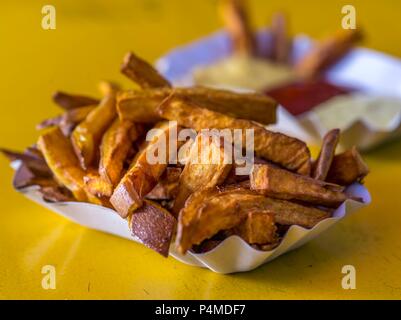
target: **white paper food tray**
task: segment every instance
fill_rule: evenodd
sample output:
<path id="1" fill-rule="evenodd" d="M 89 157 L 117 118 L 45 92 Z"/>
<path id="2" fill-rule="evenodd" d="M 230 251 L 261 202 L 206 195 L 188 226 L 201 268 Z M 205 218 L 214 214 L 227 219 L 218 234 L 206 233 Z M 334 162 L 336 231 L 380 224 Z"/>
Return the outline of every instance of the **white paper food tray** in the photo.
<path id="1" fill-rule="evenodd" d="M 326 74 L 328 80 L 334 84 L 352 87 L 370 96 L 397 98 L 401 100 L 401 60 L 376 51 L 364 48 L 355 48 L 338 63 L 328 70 Z M 231 53 L 230 40 L 224 31 L 220 31 L 209 36 L 184 46 L 179 47 L 171 51 L 157 61 L 156 65 L 160 72 L 174 84 L 178 86 L 189 86 L 195 84 L 192 75 L 196 68 L 212 64 L 223 58 L 228 57 Z M 357 120 L 350 126 L 342 132 L 342 138 L 340 144 L 340 149 L 345 149 L 354 145 L 363 151 L 372 148 L 383 142 L 401 135 L 401 111 L 396 118 L 396 123 L 392 122 L 387 127 L 379 129 L 371 123 L 367 123 L 363 118 Z M 288 112 L 282 112 L 279 121 L 275 127 L 278 131 L 282 131 L 301 138 L 307 137 L 307 144 L 320 144 L 322 138 L 326 132 L 333 128 L 325 128 L 317 122 L 313 110 L 295 118 Z M 300 35 L 295 37 L 292 55 L 292 62 L 296 62 L 311 48 L 312 40 L 306 36 Z M 268 48 L 270 35 L 266 30 L 258 34 L 258 41 L 264 49 Z M 296 126 L 288 126 L 288 122 L 299 124 Z"/>

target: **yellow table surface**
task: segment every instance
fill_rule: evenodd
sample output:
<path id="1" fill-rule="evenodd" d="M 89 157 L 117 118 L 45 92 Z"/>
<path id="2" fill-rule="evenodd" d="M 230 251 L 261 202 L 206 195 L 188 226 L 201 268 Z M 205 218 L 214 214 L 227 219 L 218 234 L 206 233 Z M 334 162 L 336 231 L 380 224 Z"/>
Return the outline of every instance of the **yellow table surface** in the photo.
<path id="1" fill-rule="evenodd" d="M 156 299 L 213 299 L 334 298 L 401 298 L 401 141 L 388 144 L 364 155 L 372 171 L 366 182 L 374 200 L 371 206 L 346 219 L 307 245 L 251 272 L 231 275 L 219 275 L 207 270 L 185 265 L 171 258 L 166 259 L 138 244 L 76 225 L 35 204 L 13 190 L 11 183 L 13 173 L 4 157 L 0 158 L 0 298 L 71 299 L 101 298 Z M 50 102 L 50 95 L 57 89 L 80 93 L 97 94 L 96 85 L 99 79 L 114 79 L 129 87 L 130 82 L 119 74 L 119 66 L 125 51 L 132 50 L 152 61 L 171 48 L 212 32 L 221 26 L 215 12 L 216 0 L 190 1 L 167 0 L 53 1 L 2 1 L 0 8 L 0 109 L 0 146 L 21 150 L 36 141 L 35 123 L 60 111 Z M 342 1 L 300 1 L 296 0 L 264 1 L 250 1 L 255 23 L 260 26 L 268 22 L 271 15 L 276 9 L 284 9 L 290 14 L 293 33 L 304 32 L 318 38 L 340 27 Z M 356 7 L 358 20 L 364 27 L 367 38 L 365 45 L 401 57 L 400 11 L 401 5 L 399 1 L 384 0 L 379 3 L 372 1 L 352 1 Z M 57 30 L 46 31 L 41 28 L 41 7 L 48 2 L 56 6 L 57 14 Z M 355 265 L 357 273 L 357 290 L 343 290 L 341 286 L 341 267 L 347 264 Z M 55 265 L 57 273 L 57 290 L 43 290 L 41 268 L 45 265 Z"/>

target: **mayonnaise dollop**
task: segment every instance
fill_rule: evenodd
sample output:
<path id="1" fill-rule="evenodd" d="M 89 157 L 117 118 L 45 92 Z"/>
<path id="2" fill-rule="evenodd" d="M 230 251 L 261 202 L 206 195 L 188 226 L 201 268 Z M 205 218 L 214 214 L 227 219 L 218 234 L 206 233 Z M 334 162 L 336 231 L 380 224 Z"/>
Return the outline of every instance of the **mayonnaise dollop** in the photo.
<path id="1" fill-rule="evenodd" d="M 215 64 L 205 67 L 199 68 L 194 71 L 194 79 L 196 84 L 206 86 L 233 87 L 255 90 L 264 90 L 290 82 L 295 78 L 293 72 L 288 66 L 276 64 L 259 58 L 234 55 L 220 61 Z"/>
<path id="2" fill-rule="evenodd" d="M 398 125 L 401 120 L 401 99 L 397 98 L 383 97 L 372 97 L 360 94 L 344 95 L 335 97 L 319 105 L 313 110 L 317 119 L 324 128 L 337 128 L 345 130 L 358 120 L 362 120 L 366 123 L 378 130 L 386 131 L 393 128 Z"/>

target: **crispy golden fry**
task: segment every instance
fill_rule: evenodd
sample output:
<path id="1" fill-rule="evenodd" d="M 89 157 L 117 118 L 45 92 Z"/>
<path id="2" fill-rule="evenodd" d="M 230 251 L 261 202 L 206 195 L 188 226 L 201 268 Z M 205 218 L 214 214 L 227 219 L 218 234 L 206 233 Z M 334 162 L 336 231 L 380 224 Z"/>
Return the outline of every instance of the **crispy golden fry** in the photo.
<path id="1" fill-rule="evenodd" d="M 239 201 L 243 202 L 242 205 L 245 211 L 249 212 L 256 208 L 259 211 L 267 211 L 272 212 L 275 222 L 281 225 L 298 225 L 307 228 L 312 228 L 319 222 L 331 216 L 331 212 L 300 204 L 284 200 L 270 198 L 256 193 L 256 192 L 245 187 L 244 188 L 242 183 L 235 185 L 229 185 L 220 190 L 220 194 L 223 195 L 229 193 L 237 193 L 240 197 Z"/>
<path id="2" fill-rule="evenodd" d="M 147 62 L 130 52 L 124 58 L 123 63 L 121 67 L 121 72 L 124 74 L 136 83 L 143 89 L 150 88 L 171 87 L 171 84 L 163 77 L 159 73 L 156 69 Z"/>
<path id="3" fill-rule="evenodd" d="M 66 93 L 64 92 L 58 91 L 54 93 L 53 97 L 53 101 L 58 105 L 64 109 L 69 110 L 82 107 L 99 104 L 100 101 L 97 99 L 81 95 L 75 95 Z"/>
<path id="4" fill-rule="evenodd" d="M 32 156 L 38 158 L 44 159 L 42 154 L 40 150 L 38 148 L 36 144 L 36 143 L 32 145 L 27 147 L 24 151 L 24 154 Z"/>
<path id="5" fill-rule="evenodd" d="M 110 197 L 110 201 L 114 208 L 119 213 L 121 217 L 125 218 L 132 212 L 141 207 L 143 203 L 142 199 L 157 183 L 156 179 L 148 177 L 145 171 L 139 166 L 133 166 L 125 175 L 117 186 L 114 190 L 112 196 Z"/>
<path id="6" fill-rule="evenodd" d="M 359 29 L 348 29 L 346 30 L 342 29 L 334 35 L 320 42 L 296 64 L 295 69 L 296 73 L 300 78 L 307 79 L 311 79 L 316 77 L 323 71 L 343 57 L 352 47 L 356 43 L 363 37 Z"/>
<path id="7" fill-rule="evenodd" d="M 112 195 L 113 191 L 113 185 L 106 181 L 96 173 L 94 172 L 90 172 L 92 173 L 87 173 L 84 178 L 84 181 L 86 188 L 87 191 L 96 197 L 109 197 Z"/>
<path id="8" fill-rule="evenodd" d="M 285 15 L 279 12 L 274 15 L 272 19 L 271 31 L 272 39 L 272 44 L 271 59 L 278 63 L 285 64 L 289 63 L 292 45 L 292 41 L 288 34 L 288 22 Z"/>
<path id="9" fill-rule="evenodd" d="M 269 209 L 274 215 L 275 222 L 282 225 L 297 225 L 301 226 L 305 228 L 312 228 L 318 223 L 323 220 L 329 218 L 332 212 L 312 207 L 304 206 L 294 203 L 283 200 L 270 199 L 270 207 Z"/>
<path id="10" fill-rule="evenodd" d="M 220 0 L 220 9 L 221 15 L 232 42 L 233 49 L 234 53 L 248 55 L 252 55 L 256 54 L 256 41 L 251 27 L 249 21 L 244 3 L 244 0 Z"/>
<path id="11" fill-rule="evenodd" d="M 50 196 L 50 194 L 53 190 L 53 198 L 57 196 L 56 192 L 65 194 L 62 198 L 59 195 L 59 201 L 65 201 L 67 194 L 71 199 L 72 195 L 67 192 L 56 182 L 50 169 L 47 165 L 40 151 L 31 147 L 26 150 L 22 153 L 1 148 L 0 151 L 4 155 L 12 162 L 17 160 L 20 161 L 20 165 L 16 171 L 13 178 L 13 184 L 14 188 L 19 189 L 25 188 L 31 186 L 39 186 L 45 200 L 47 201 Z"/>
<path id="12" fill-rule="evenodd" d="M 101 178 L 110 185 L 111 189 L 120 181 L 124 162 L 132 146 L 132 142 L 137 139 L 139 135 L 139 131 L 132 122 L 116 119 L 103 136 L 100 148 L 100 152 L 99 173 Z M 111 196 L 111 193 L 106 195 Z"/>
<path id="13" fill-rule="evenodd" d="M 57 116 L 43 120 L 43 121 L 36 125 L 36 129 L 39 130 L 47 128 L 54 126 L 58 126 L 61 122 L 63 117 L 63 115 L 59 115 Z M 74 110 L 73 108 L 72 110 Z"/>
<path id="14" fill-rule="evenodd" d="M 342 191 L 342 187 L 330 184 L 301 175 L 298 175 L 288 171 L 268 165 L 254 165 L 251 175 L 250 174 L 251 189 L 270 197 L 287 200 L 298 200 L 317 205 L 331 207 L 337 207 L 348 198 Z"/>
<path id="15" fill-rule="evenodd" d="M 30 148 L 25 150 L 23 153 L 2 148 L 0 148 L 0 151 L 10 162 L 18 160 L 29 168 L 37 175 L 43 177 L 48 177 L 48 178 L 52 177 L 52 173 L 50 169 L 47 165 L 40 151 Z"/>
<path id="16" fill-rule="evenodd" d="M 307 207 L 299 204 L 293 203 L 283 200 L 272 199 L 256 193 L 253 191 L 239 187 L 230 187 L 222 189 L 208 189 L 196 192 L 191 195 L 186 202 L 185 206 L 180 212 L 178 222 L 176 244 L 179 251 L 183 254 L 192 247 L 192 245 L 200 244 L 203 240 L 208 239 L 222 230 L 226 230 L 231 229 L 237 226 L 245 220 L 249 212 L 256 210 L 267 212 L 272 214 L 276 223 L 287 225 L 296 224 L 308 228 L 312 227 L 322 220 L 330 216 L 330 213 L 319 209 Z"/>
<path id="17" fill-rule="evenodd" d="M 171 91 L 170 89 L 154 89 L 150 90 L 132 90 L 120 92 L 117 97 L 117 109 L 120 120 L 125 120 L 143 123 L 155 123 L 161 121 L 161 117 L 157 114 L 156 110 L 158 106 L 169 95 Z"/>
<path id="18" fill-rule="evenodd" d="M 235 227 L 246 218 L 246 214 L 241 206 L 244 202 L 240 195 L 233 192 L 221 197 L 214 189 L 208 189 L 196 192 L 191 195 L 186 202 L 185 206 L 179 213 L 176 243 L 179 252 L 183 254 L 193 246 L 200 244 L 203 240 L 208 239 L 222 230 L 227 230 Z"/>
<path id="19" fill-rule="evenodd" d="M 68 111 L 63 115 L 59 125 L 61 130 L 66 136 L 70 136 L 72 132 L 78 124 L 85 120 L 86 118 L 97 106 L 93 105 L 89 106 L 87 106 L 74 109 Z"/>
<path id="20" fill-rule="evenodd" d="M 340 138 L 340 129 L 333 129 L 327 133 L 323 139 L 323 141 L 320 153 L 315 163 L 314 162 L 312 177 L 315 179 L 324 181 L 326 178 L 332 162 L 334 157 L 336 148 Z"/>
<path id="21" fill-rule="evenodd" d="M 57 182 L 69 189 L 77 201 L 83 201 L 103 206 L 110 207 L 110 205 L 107 199 L 99 198 L 91 194 L 86 188 L 84 181 L 85 171 L 79 166 L 79 162 L 74 152 L 70 141 L 62 133 L 58 127 L 53 127 L 39 137 L 38 146 L 42 153 Z M 55 188 L 58 186 L 51 183 L 49 185 L 39 184 L 42 188 L 47 186 Z M 53 197 L 55 192 L 61 191 L 53 190 Z"/>
<path id="22" fill-rule="evenodd" d="M 49 202 L 63 202 L 74 201 L 74 198 L 72 194 L 69 190 L 64 187 L 60 186 L 55 183 L 54 185 L 44 186 L 40 186 L 40 191 L 42 195 L 44 201 Z"/>
<path id="23" fill-rule="evenodd" d="M 234 162 L 232 168 L 225 181 L 225 184 L 230 184 L 243 183 L 246 181 L 250 182 L 249 181 L 249 174 L 243 175 L 238 175 L 237 173 L 237 169 L 240 168 L 244 168 L 246 164 L 247 163 L 239 164 L 238 164 Z M 247 159 L 248 162 L 254 164 L 266 164 L 270 163 L 268 161 L 258 157 L 253 157 L 253 160 L 250 158 Z"/>
<path id="24" fill-rule="evenodd" d="M 168 211 L 156 203 L 145 199 L 143 206 L 130 216 L 129 225 L 133 236 L 142 242 L 146 246 L 154 250 L 167 258 L 171 240 L 175 230 L 176 220 Z"/>
<path id="25" fill-rule="evenodd" d="M 178 186 L 179 180 L 182 170 L 181 168 L 177 167 L 167 167 L 165 171 L 161 177 L 157 185 L 146 195 L 146 199 L 153 200 L 172 200 L 176 195 L 178 190 Z"/>
<path id="26" fill-rule="evenodd" d="M 363 160 L 356 147 L 354 147 L 344 152 L 335 156 L 332 163 L 326 180 L 329 182 L 338 184 L 346 186 L 352 184 L 352 183 L 361 181 L 369 172 L 369 168 Z"/>
<path id="27" fill-rule="evenodd" d="M 34 156 L 31 154 L 14 152 L 2 149 L 0 149 L 11 161 L 20 160 L 21 164 L 16 171 L 13 178 L 13 185 L 15 189 L 20 189 L 32 186 L 38 186 L 44 200 L 48 202 L 58 202 L 73 201 L 74 197 L 70 191 L 56 182 L 50 169 L 43 158 Z"/>
<path id="28" fill-rule="evenodd" d="M 23 162 L 16 171 L 13 178 L 13 184 L 14 188 L 18 189 L 22 189 L 27 187 L 36 185 L 39 186 L 48 186 L 54 184 L 54 180 L 50 177 L 43 176 L 39 174 L 34 170 Z"/>
<path id="29" fill-rule="evenodd" d="M 192 101 L 187 101 L 175 96 L 171 96 L 158 107 L 158 111 L 161 117 L 170 120 L 175 120 L 180 125 L 184 127 L 193 128 L 198 131 L 205 129 L 241 129 L 242 135 L 242 142 L 246 141 L 246 129 L 252 129 L 254 134 L 254 150 L 256 155 L 279 164 L 287 169 L 295 171 L 301 174 L 309 175 L 311 167 L 310 158 L 310 152 L 305 143 L 295 138 L 290 137 L 280 133 L 272 132 L 257 124 L 251 121 L 240 119 L 236 119 L 229 116 L 200 107 Z"/>
<path id="30" fill-rule="evenodd" d="M 176 196 L 173 208 L 173 213 L 177 215 L 184 205 L 186 200 L 193 192 L 204 189 L 214 187 L 223 183 L 232 167 L 232 156 L 225 147 L 218 136 L 212 136 L 200 133 L 197 136 L 191 148 L 188 160 L 180 177 L 177 196 Z"/>
<path id="31" fill-rule="evenodd" d="M 86 107 L 81 107 L 68 110 L 63 114 L 59 116 L 53 118 L 47 119 L 40 123 L 37 127 L 39 130 L 53 126 L 59 126 L 62 131 L 68 137 L 76 126 L 78 124 L 84 120 L 88 115 L 96 106 L 84 106 Z"/>
<path id="32" fill-rule="evenodd" d="M 277 102 L 271 98 L 263 94 L 257 93 L 240 93 L 227 90 L 206 88 L 207 87 L 195 87 L 191 88 L 179 88 L 175 89 L 175 94 L 192 99 L 202 106 L 208 109 L 229 115 L 236 118 L 251 120 L 267 125 L 276 123 Z"/>
<path id="33" fill-rule="evenodd" d="M 79 201 L 87 201 L 88 199 L 85 188 L 83 179 L 86 173 L 81 168 L 70 142 L 62 133 L 58 127 L 55 127 L 50 129 L 45 133 L 39 137 L 38 146 L 45 158 L 46 162 L 52 171 L 57 180 L 58 181 L 72 192 L 75 198 Z"/>
<path id="34" fill-rule="evenodd" d="M 121 87 L 117 82 L 107 81 L 104 80 L 99 82 L 98 87 L 99 92 L 101 93 L 103 97 L 106 96 L 111 95 L 121 90 Z"/>
<path id="35" fill-rule="evenodd" d="M 115 94 L 111 94 L 104 97 L 98 106 L 89 113 L 85 119 L 77 126 L 75 128 L 71 136 L 71 140 L 75 151 L 81 164 L 82 168 L 86 169 L 94 162 L 98 149 L 97 147 L 103 135 L 116 116 L 115 99 Z"/>
<path id="36" fill-rule="evenodd" d="M 250 244 L 259 244 L 276 243 L 276 228 L 273 214 L 268 211 L 253 210 L 249 212 L 244 222 L 240 224 L 234 228 L 233 232 L 240 237 Z"/>
<path id="37" fill-rule="evenodd" d="M 148 123 L 153 123 L 160 121 L 161 117 L 157 113 L 157 107 L 173 92 L 178 96 L 194 100 L 200 105 L 208 109 L 230 115 L 234 117 L 256 121 L 265 125 L 276 123 L 276 115 L 277 103 L 272 99 L 264 95 L 255 93 L 237 93 L 226 90 L 213 89 L 202 87 L 192 87 L 194 88 L 156 89 L 139 91 L 135 90 L 120 92 L 117 98 L 117 108 L 120 119 Z"/>
<path id="38" fill-rule="evenodd" d="M 137 155 L 128 171 L 115 189 L 110 199 L 110 201 L 119 214 L 124 218 L 137 209 L 142 205 L 143 199 L 156 185 L 161 175 L 162 175 L 168 164 L 170 146 L 168 144 L 170 135 L 174 130 L 178 130 L 177 125 L 173 122 L 163 122 L 155 127 L 158 131 Z M 154 155 L 155 151 L 160 152 L 159 148 L 165 151 L 166 158 L 151 163 L 148 158 L 149 154 Z M 163 149 L 163 140 L 166 143 Z"/>

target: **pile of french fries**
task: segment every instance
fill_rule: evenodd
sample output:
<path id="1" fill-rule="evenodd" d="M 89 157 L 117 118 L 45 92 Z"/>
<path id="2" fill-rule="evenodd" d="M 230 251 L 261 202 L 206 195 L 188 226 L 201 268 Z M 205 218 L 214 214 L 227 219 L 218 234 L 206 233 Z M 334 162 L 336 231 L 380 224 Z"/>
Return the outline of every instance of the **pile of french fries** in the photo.
<path id="1" fill-rule="evenodd" d="M 238 93 L 201 87 L 175 88 L 149 64 L 130 52 L 125 58 L 121 70 L 140 88 L 124 91 L 117 84 L 101 82 L 102 99 L 57 92 L 52 99 L 65 111 L 62 115 L 46 120 L 37 126 L 42 131 L 36 144 L 21 153 L 1 149 L 10 160 L 20 160 L 20 165 L 14 176 L 14 187 L 19 188 L 38 185 L 45 201 L 81 201 L 111 208 L 127 221 L 134 237 L 166 257 L 173 238 L 178 252 L 206 252 L 229 236 L 237 235 L 256 248 L 262 250 L 270 250 L 276 247 L 290 225 L 312 228 L 322 220 L 331 216 L 332 211 L 348 198 L 344 187 L 364 178 L 368 172 L 368 168 L 355 148 L 335 156 L 335 151 L 340 135 L 339 130 L 333 130 L 325 137 L 319 157 L 314 162 L 305 143 L 295 138 L 267 130 L 264 126 L 276 122 L 276 102 L 264 95 L 255 93 Z M 205 137 L 204 129 L 212 129 L 233 131 L 252 129 L 253 135 L 252 171 L 247 175 L 236 175 L 237 163 L 223 161 L 211 161 L 212 155 L 225 160 L 229 146 L 210 136 Z M 168 162 L 150 162 L 147 155 L 159 142 L 161 136 L 183 128 L 196 130 L 196 135 L 183 141 L 173 138 L 174 143 L 166 147 L 166 156 L 185 146 L 187 151 Z M 206 156 L 201 163 L 192 160 L 197 158 L 200 148 Z M 152 129 L 158 129 L 159 134 L 147 136 Z"/>
<path id="2" fill-rule="evenodd" d="M 246 1 L 242 0 L 220 0 L 220 14 L 231 41 L 232 49 L 233 53 L 241 55 L 263 57 L 275 63 L 286 65 L 294 70 L 294 74 L 299 81 L 309 81 L 317 79 L 321 76 L 324 71 L 337 62 L 347 53 L 362 39 L 362 33 L 359 28 L 353 29 L 340 29 L 334 34 L 322 40 L 315 43 L 310 51 L 305 54 L 301 59 L 294 64 L 291 62 L 292 40 L 288 21 L 284 13 L 278 12 L 273 15 L 269 29 L 271 38 L 268 50 L 262 49 L 260 43 L 258 43 L 257 34 L 253 29 L 247 12 Z"/>

